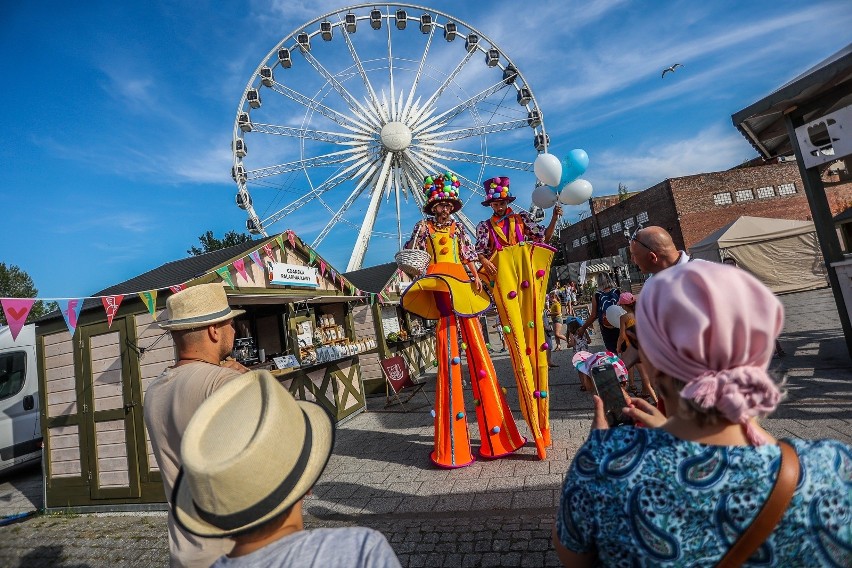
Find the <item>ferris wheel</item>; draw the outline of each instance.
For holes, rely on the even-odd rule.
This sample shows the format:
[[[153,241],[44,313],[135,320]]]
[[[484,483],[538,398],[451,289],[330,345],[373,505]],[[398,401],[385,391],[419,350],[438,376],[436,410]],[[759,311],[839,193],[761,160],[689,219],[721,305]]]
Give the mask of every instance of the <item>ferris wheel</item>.
[[[313,238],[313,249],[325,242],[354,243],[347,271],[360,269],[373,238],[394,239],[394,248],[402,244],[404,217],[419,213],[425,201],[421,189],[423,177],[450,170],[462,183],[461,199],[477,203],[484,198],[483,179],[487,179],[486,169],[532,171],[536,152],[546,152],[549,141],[540,109],[520,70],[492,39],[459,19],[433,9],[407,4],[363,4],[330,12],[303,25],[279,42],[262,60],[250,78],[238,106],[232,141],[233,159],[232,176],[238,187],[235,203],[247,213],[247,230],[254,235],[284,231],[285,225]],[[475,226],[462,211],[455,214],[471,232]],[[418,208],[400,206],[400,200],[413,198]]]

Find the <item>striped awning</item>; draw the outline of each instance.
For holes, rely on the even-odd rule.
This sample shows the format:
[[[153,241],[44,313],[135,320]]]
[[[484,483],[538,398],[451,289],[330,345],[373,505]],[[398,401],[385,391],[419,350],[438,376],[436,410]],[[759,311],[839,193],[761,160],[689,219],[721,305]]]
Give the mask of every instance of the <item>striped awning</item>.
[[[586,270],[587,274],[603,272],[610,272],[611,270],[610,266],[605,263],[599,263],[595,264],[587,265]]]

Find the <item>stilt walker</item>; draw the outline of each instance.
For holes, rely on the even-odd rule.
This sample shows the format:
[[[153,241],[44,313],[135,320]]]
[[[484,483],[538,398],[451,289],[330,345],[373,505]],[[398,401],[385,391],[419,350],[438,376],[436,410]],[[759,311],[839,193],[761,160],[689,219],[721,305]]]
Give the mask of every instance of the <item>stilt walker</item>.
[[[539,459],[546,459],[546,448],[550,445],[547,343],[542,320],[549,272],[555,248],[545,244],[552,236],[561,208],[557,205],[550,223],[546,229],[536,223],[526,211],[515,212],[507,205],[516,199],[509,193],[509,177],[496,177],[485,182],[487,199],[481,204],[492,207],[494,214],[477,226],[476,250],[482,267],[483,278],[492,293],[498,312],[515,374],[521,411],[535,441]]]
[[[480,455],[487,458],[496,458],[510,454],[524,445],[527,440],[520,435],[496,376],[477,317],[491,306],[491,299],[483,288],[473,262],[477,256],[463,228],[452,220],[451,214],[463,207],[458,195],[458,179],[448,172],[442,175],[425,178],[424,190],[427,201],[423,211],[433,216],[417,223],[405,248],[427,250],[431,258],[426,274],[414,280],[401,299],[403,308],[424,318],[437,320],[436,339],[436,353],[438,366],[434,413],[434,450],[431,455],[432,462],[441,467],[454,468],[466,466],[474,461],[470,443],[462,386],[461,351],[465,352],[481,439]],[[459,329],[462,335],[462,343],[457,342]],[[466,265],[473,277],[464,270]]]

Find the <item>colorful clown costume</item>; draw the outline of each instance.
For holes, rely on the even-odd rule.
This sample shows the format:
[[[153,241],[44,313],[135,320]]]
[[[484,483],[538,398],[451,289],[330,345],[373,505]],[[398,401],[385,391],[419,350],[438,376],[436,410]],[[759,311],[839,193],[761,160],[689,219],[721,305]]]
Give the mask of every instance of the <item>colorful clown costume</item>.
[[[452,221],[446,226],[439,227],[433,219],[419,222],[407,247],[427,250],[432,258],[426,274],[416,279],[404,293],[401,300],[404,309],[428,319],[437,319],[436,341],[437,375],[434,416],[434,450],[430,457],[437,466],[448,468],[462,467],[473,463],[474,457],[471,449],[462,387],[461,352],[466,354],[481,442],[479,454],[487,458],[497,458],[514,452],[525,444],[526,439],[520,435],[502,390],[499,386],[481,329],[476,317],[490,307],[491,301],[485,290],[477,291],[473,281],[461,265],[473,255],[473,250],[462,228]],[[462,343],[457,342],[461,330]]]
[[[478,224],[476,250],[481,260],[486,259],[496,268],[496,276],[489,276],[484,268],[479,271],[483,281],[488,283],[499,315],[515,374],[521,411],[534,439],[538,457],[546,459],[546,448],[551,445],[549,422],[548,346],[542,318],[545,305],[547,280],[555,249],[539,241],[543,240],[546,231],[533,221],[526,211],[514,212],[507,207],[505,214],[499,217],[495,215]],[[487,199],[482,205],[489,205],[495,201],[512,202],[515,198],[508,193],[508,177],[485,181]]]

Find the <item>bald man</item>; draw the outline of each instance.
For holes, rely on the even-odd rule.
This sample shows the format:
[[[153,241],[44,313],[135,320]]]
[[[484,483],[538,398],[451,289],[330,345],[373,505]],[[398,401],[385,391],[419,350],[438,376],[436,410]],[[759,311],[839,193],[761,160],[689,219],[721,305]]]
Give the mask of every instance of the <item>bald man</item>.
[[[671,236],[666,230],[658,226],[648,226],[637,231],[630,239],[630,251],[633,262],[638,266],[641,272],[648,274],[655,274],[670,267],[688,262],[690,258],[685,251],[679,250],[675,246]]]

